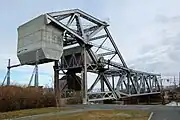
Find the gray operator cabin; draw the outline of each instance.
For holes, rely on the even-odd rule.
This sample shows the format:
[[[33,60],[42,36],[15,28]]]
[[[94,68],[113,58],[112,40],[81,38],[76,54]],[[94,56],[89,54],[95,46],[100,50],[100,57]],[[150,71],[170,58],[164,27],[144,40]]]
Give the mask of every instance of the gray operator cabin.
[[[34,65],[38,60],[38,64],[41,64],[54,61],[54,60],[58,60],[61,58],[63,51],[63,31],[62,31],[59,29],[50,24],[47,24],[48,21],[47,20],[46,15],[42,15],[18,27],[18,40],[17,53],[18,59],[19,59],[21,64],[25,64]]]

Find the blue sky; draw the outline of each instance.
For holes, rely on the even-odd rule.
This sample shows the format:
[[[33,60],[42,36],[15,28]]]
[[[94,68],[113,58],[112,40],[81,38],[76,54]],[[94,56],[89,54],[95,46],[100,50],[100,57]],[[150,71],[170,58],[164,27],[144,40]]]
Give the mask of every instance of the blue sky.
[[[110,30],[112,34],[115,41],[128,65],[133,68],[150,72],[154,72],[161,73],[165,76],[177,76],[179,71],[180,61],[179,63],[180,57],[179,58],[180,48],[180,6],[179,8],[180,1],[176,0],[134,0],[66,0],[53,0],[49,1],[41,0],[25,0],[0,0],[0,13],[1,17],[0,22],[0,38],[1,42],[0,47],[1,48],[0,53],[0,81],[5,77],[7,61],[10,57],[12,60],[12,64],[17,64],[19,62],[16,56],[17,38],[17,28],[23,23],[39,15],[47,12],[58,11],[69,9],[78,8],[99,18],[106,21],[110,24]],[[34,68],[25,66],[24,67],[16,68],[12,70],[12,81],[25,84],[29,82],[29,79]],[[40,66],[40,83],[43,85],[48,84],[53,72],[51,63]]]

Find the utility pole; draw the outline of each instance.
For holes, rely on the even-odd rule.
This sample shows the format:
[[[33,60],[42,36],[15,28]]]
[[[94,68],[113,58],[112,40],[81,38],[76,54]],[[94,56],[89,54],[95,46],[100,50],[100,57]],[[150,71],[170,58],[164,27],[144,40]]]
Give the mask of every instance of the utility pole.
[[[180,86],[180,71],[179,73],[179,88]]]
[[[7,70],[8,68],[7,75],[7,86],[11,85],[10,84],[10,58],[8,61],[8,65]]]
[[[176,88],[176,84],[175,77],[174,75],[174,88]]]

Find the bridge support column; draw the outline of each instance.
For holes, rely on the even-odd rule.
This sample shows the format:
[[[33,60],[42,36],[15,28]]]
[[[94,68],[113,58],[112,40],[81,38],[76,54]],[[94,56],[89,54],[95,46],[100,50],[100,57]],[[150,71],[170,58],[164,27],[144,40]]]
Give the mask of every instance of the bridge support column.
[[[101,92],[104,92],[105,91],[104,82],[103,78],[101,76],[100,80],[101,88]],[[104,104],[105,101],[102,101],[101,104]]]
[[[35,77],[34,86],[37,87],[39,86],[38,73],[38,59],[39,61],[38,54],[39,56],[38,51],[36,51],[36,57],[35,70]]]
[[[54,88],[56,100],[56,106],[59,107],[60,107],[60,103],[61,95],[59,87],[59,75],[58,62],[60,61],[55,61],[54,64]]]
[[[114,83],[114,76],[112,76],[112,84],[113,90],[115,90]]]
[[[101,92],[102,92],[106,91],[104,89],[104,79],[103,81],[102,76],[100,80],[101,84]]]
[[[87,55],[85,46],[83,46],[83,50],[84,62],[84,67],[82,71],[82,88],[81,91],[82,89],[82,94],[83,104],[88,104],[87,91]]]

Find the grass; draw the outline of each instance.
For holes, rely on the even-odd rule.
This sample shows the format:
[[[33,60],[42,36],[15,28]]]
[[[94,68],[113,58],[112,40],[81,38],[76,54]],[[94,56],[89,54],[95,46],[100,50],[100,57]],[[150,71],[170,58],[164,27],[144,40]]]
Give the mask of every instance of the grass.
[[[24,110],[12,111],[8,112],[0,113],[0,120],[2,119],[6,119],[15,118],[27,116],[40,114],[54,112],[58,112],[63,111],[68,109],[64,108],[59,108],[53,107],[49,107],[47,108],[43,108],[29,109]]]
[[[147,120],[149,115],[149,113],[144,111],[125,110],[93,110],[91,111],[83,112],[76,114],[67,115],[61,116],[45,117],[47,118],[42,117],[35,120]]]

